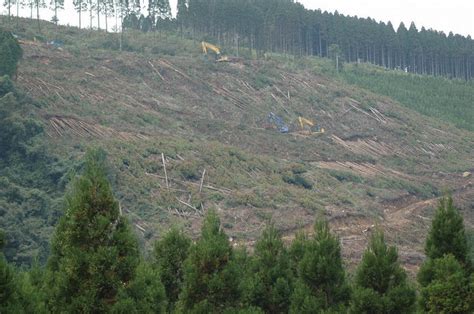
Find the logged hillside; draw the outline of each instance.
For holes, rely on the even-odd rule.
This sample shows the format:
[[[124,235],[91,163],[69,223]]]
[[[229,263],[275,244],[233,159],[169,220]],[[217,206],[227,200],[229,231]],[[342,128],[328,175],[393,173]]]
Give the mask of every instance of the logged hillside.
[[[145,248],[173,224],[184,227],[191,235],[197,235],[203,214],[208,208],[216,208],[232,241],[252,245],[264,226],[271,219],[290,239],[296,230],[312,225],[316,215],[325,215],[341,239],[345,256],[350,264],[357,262],[366,244],[367,236],[375,225],[383,225],[391,242],[397,244],[406,267],[414,270],[423,259],[422,246],[438,196],[450,190],[464,214],[467,226],[472,228],[474,196],[471,177],[464,173],[474,171],[474,132],[454,126],[457,121],[449,115],[423,115],[417,96],[400,98],[373,88],[373,84],[350,81],[350,73],[338,75],[333,71],[330,61],[316,58],[290,58],[274,55],[267,60],[245,59],[236,63],[214,63],[200,54],[198,42],[165,33],[159,34],[125,33],[125,46],[129,51],[118,51],[118,35],[87,31],[44,24],[43,40],[59,39],[65,44],[58,48],[40,40],[32,41],[35,34],[28,21],[22,21],[21,31],[23,54],[17,77],[17,87],[41,104],[31,109],[44,126],[45,134],[42,140],[49,154],[76,168],[79,159],[90,146],[102,146],[109,154],[113,187],[123,212],[132,222]],[[276,129],[268,128],[267,117],[270,112],[278,113],[289,125],[296,125],[297,116],[311,118],[327,131],[323,135],[306,136],[279,133]],[[447,80],[469,94],[474,95],[473,84]],[[472,122],[472,105],[466,116],[457,118],[461,127]],[[422,91],[429,78],[411,81],[413,89]],[[374,72],[370,74],[375,82],[383,77]],[[3,218],[2,227],[9,223]]]

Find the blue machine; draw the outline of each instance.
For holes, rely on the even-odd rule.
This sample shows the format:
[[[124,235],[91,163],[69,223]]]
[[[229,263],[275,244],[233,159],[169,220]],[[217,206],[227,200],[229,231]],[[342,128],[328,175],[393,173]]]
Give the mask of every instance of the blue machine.
[[[278,129],[280,133],[287,133],[289,132],[289,128],[288,126],[283,120],[280,116],[278,116],[272,112],[271,111],[267,117],[268,122],[277,126],[277,130]]]

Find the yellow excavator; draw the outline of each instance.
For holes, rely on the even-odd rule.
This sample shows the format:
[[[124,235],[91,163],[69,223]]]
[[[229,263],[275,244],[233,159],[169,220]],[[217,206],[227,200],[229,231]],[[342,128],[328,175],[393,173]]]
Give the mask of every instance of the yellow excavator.
[[[221,53],[220,49],[218,46],[202,41],[201,44],[202,49],[203,53],[207,55],[208,54],[208,50],[210,50],[214,52],[216,56],[216,62],[225,62],[229,61],[228,57],[226,56],[222,56]]]
[[[300,116],[301,117],[298,117],[299,126],[300,128],[296,132],[302,135],[313,135],[326,133],[324,128],[319,128],[316,130],[314,130],[315,124],[314,122],[310,120]]]

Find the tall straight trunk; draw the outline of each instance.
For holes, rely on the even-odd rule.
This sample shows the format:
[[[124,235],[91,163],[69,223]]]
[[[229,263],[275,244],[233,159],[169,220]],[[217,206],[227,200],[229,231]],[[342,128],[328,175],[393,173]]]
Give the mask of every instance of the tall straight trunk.
[[[10,21],[11,19],[11,0],[8,0],[8,17]]]
[[[318,30],[319,34],[318,32],[319,48],[319,56],[321,57],[323,56],[322,51],[322,47],[321,32],[319,28]]]
[[[96,9],[97,13],[97,20],[98,30],[100,30],[100,0],[97,0],[97,5]]]
[[[89,5],[90,21],[90,29],[92,29],[92,18],[93,20],[92,11],[92,0],[89,0]]]
[[[36,0],[36,4],[37,18],[38,30],[40,34],[41,32],[40,20],[39,7],[39,1],[41,0]]]
[[[80,0],[79,5],[79,28],[81,28],[81,17],[82,13],[81,15],[82,11],[82,0]]]
[[[57,0],[55,0],[54,3],[55,20],[55,22],[56,26],[58,24],[57,9]]]
[[[16,14],[17,24],[17,28],[19,28],[19,5],[20,3],[19,2],[21,1],[17,0],[16,3]]]
[[[105,28],[107,34],[108,32],[108,17],[107,4],[106,2],[104,6],[105,12],[104,11],[105,17]]]

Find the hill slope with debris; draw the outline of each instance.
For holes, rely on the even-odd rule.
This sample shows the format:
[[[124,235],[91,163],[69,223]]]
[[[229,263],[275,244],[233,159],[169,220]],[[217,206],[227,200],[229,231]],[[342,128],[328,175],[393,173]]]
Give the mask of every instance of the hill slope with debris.
[[[131,52],[114,50],[117,35],[84,31],[45,24],[46,39],[60,38],[65,45],[59,47],[32,40],[33,32],[26,21],[21,35],[24,56],[19,66],[17,86],[44,105],[34,110],[47,128],[45,142],[49,151],[64,160],[78,160],[90,145],[103,147],[108,153],[112,168],[114,189],[124,214],[128,216],[146,247],[172,224],[180,225],[193,235],[197,235],[203,211],[215,207],[221,216],[225,230],[235,243],[251,245],[271,218],[288,239],[300,228],[310,228],[317,214],[326,216],[341,239],[345,256],[350,265],[359,260],[371,229],[378,225],[384,227],[390,241],[398,245],[403,262],[408,269],[415,270],[423,258],[423,243],[437,197],[450,190],[465,216],[467,226],[472,229],[474,196],[471,173],[474,165],[474,133],[454,126],[445,121],[425,116],[390,98],[350,84],[334,75],[329,61],[311,58],[296,59],[274,55],[268,60],[245,59],[236,63],[215,63],[200,55],[199,42],[168,35],[126,34]],[[291,127],[296,128],[298,116],[309,118],[327,131],[323,134],[305,136],[294,133],[281,133],[268,122],[269,112],[274,112]]]

